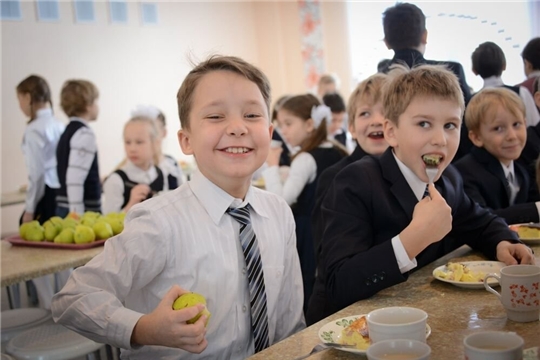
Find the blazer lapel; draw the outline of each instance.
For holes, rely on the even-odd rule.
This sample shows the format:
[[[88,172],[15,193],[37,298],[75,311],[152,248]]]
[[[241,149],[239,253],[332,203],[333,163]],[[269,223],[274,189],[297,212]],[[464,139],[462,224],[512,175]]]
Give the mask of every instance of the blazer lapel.
[[[514,173],[515,173],[519,183],[520,189],[517,194],[515,199],[514,204],[519,204],[528,202],[530,182],[529,184],[529,176],[525,169],[514,160]]]
[[[399,168],[392,152],[392,148],[388,148],[380,158],[381,169],[383,176],[389,183],[390,190],[393,195],[404,211],[409,219],[411,221],[414,208],[418,201]]]
[[[509,186],[507,186],[507,180],[505,176],[501,165],[499,161],[483,148],[474,147],[471,151],[471,153],[477,160],[477,161],[486,165],[487,170],[499,179],[506,193],[506,206],[510,205],[509,204],[510,192]]]

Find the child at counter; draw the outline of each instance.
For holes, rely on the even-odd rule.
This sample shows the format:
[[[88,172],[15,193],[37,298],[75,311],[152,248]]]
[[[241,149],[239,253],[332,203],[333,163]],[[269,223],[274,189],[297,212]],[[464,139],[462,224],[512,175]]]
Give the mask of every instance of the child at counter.
[[[399,67],[391,73],[383,98],[384,122],[384,136],[390,146],[379,158],[368,156],[348,166],[339,172],[323,202],[322,208],[325,224],[316,284],[307,315],[307,321],[311,324],[355,302],[369,297],[384,289],[407,280],[409,273],[428,264],[464,244],[481,251],[490,259],[497,259],[508,264],[527,264],[535,262],[532,251],[521,243],[503,220],[475,203],[465,194],[461,177],[450,164],[458,148],[464,101],[456,76],[441,66],[423,65],[409,70]],[[425,157],[434,160],[438,171],[433,183],[428,180]]]
[[[158,129],[154,119],[146,117],[134,117],[128,121],[124,127],[124,147],[126,154],[126,161],[122,166],[107,177],[103,184],[104,198],[103,210],[105,214],[112,212],[129,211],[132,206],[150,198],[165,189],[165,181],[163,172],[155,164],[159,162],[158,154],[160,145]]]
[[[63,110],[69,118],[70,121],[59,141],[56,153],[57,163],[57,169],[60,185],[56,198],[57,202],[57,216],[64,217],[70,212],[82,214],[86,211],[101,212],[101,200],[102,190],[98,163],[97,144],[94,132],[89,126],[89,122],[97,120],[99,109],[97,102],[99,94],[97,87],[88,80],[69,80],[64,83],[61,92],[61,105]]]
[[[469,130],[469,137],[474,145],[469,154],[460,159],[455,164],[463,179],[465,192],[475,201],[505,219],[508,224],[535,222],[540,221],[540,200],[534,179],[530,180],[528,170],[516,161],[520,156],[526,143],[527,135],[525,115],[525,108],[519,96],[511,90],[502,87],[483,89],[472,98],[467,107],[465,118],[466,125]]]
[[[135,205],[127,215],[124,231],[106,242],[104,251],[86,265],[75,270],[65,287],[55,296],[52,307],[54,320],[96,341],[122,348],[122,358],[139,359],[198,359],[202,357],[210,359],[243,359],[291,335],[305,326],[302,311],[302,282],[297,252],[294,221],[290,208],[280,197],[251,186],[252,173],[267,159],[272,131],[269,119],[270,88],[266,76],[256,67],[236,57],[214,56],[196,66],[186,77],[177,95],[181,127],[178,136],[183,153],[194,155],[199,169],[190,180],[175,190]],[[211,319],[203,315],[193,324],[186,323],[205,308],[200,304],[180,310],[172,310],[172,303],[181,295],[187,293],[185,289],[205,295]]]

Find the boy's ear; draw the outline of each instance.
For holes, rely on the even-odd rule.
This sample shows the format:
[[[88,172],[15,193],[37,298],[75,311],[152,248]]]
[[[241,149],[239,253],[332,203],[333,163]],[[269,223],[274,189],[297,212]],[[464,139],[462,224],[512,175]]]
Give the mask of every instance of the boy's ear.
[[[392,50],[391,46],[389,44],[386,39],[387,38],[383,39],[384,42],[388,50]]]
[[[535,92],[534,97],[534,101],[535,99],[536,106],[540,108],[540,91],[536,91],[538,92]]]
[[[468,134],[469,138],[471,141],[475,146],[480,148],[483,147],[483,143],[482,139],[475,131],[469,130]]]
[[[384,136],[385,139],[391,147],[397,147],[398,143],[397,141],[396,134],[397,125],[395,124],[391,121],[387,119],[385,119],[383,124],[383,128]]]
[[[269,128],[269,136],[271,140],[273,135],[274,130],[274,126],[270,121]]]
[[[421,39],[421,44],[426,45],[427,43],[428,32],[426,28],[423,33]]]
[[[351,135],[352,138],[356,140],[355,127],[355,123],[353,118],[352,121],[349,118],[348,125],[348,130]]]
[[[193,150],[191,145],[190,132],[184,129],[180,129],[177,134],[179,143],[182,150],[184,154],[189,155],[193,155]]]

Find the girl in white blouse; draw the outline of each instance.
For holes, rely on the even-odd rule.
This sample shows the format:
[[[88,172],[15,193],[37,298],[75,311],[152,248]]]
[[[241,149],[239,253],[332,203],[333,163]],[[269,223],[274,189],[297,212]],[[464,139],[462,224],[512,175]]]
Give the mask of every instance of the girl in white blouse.
[[[149,198],[165,189],[163,172],[155,165],[158,161],[159,134],[154,120],[148,117],[136,117],[129,120],[124,127],[124,144],[126,155],[126,161],[122,166],[108,177],[103,184],[104,196],[103,210],[105,214],[112,212],[128,211],[132,206]]]
[[[56,213],[55,191],[60,187],[56,169],[56,148],[60,137],[66,127],[54,117],[52,110],[51,92],[46,80],[39,76],[31,75],[19,83],[16,89],[20,109],[29,119],[23,138],[22,149],[28,174],[28,185],[24,212],[21,218],[21,224],[37,219],[42,224]]]

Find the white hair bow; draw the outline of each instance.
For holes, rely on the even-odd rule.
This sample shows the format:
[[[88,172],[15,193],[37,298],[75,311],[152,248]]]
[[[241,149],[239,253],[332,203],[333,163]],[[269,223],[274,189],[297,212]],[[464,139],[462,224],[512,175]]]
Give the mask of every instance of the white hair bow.
[[[323,119],[326,119],[326,122],[327,126],[331,123],[332,119],[332,114],[331,110],[328,106],[324,105],[320,105],[316,106],[313,106],[311,112],[311,118],[312,118],[314,122],[315,128],[319,127]]]
[[[161,111],[157,108],[153,106],[149,105],[137,105],[131,112],[131,118],[142,117],[146,117],[152,119],[157,119],[160,112]]]

